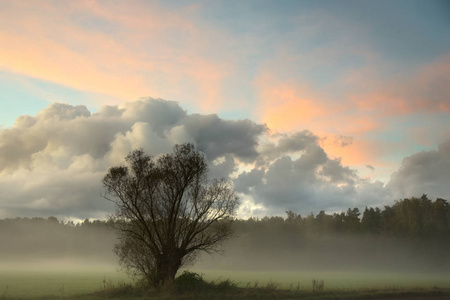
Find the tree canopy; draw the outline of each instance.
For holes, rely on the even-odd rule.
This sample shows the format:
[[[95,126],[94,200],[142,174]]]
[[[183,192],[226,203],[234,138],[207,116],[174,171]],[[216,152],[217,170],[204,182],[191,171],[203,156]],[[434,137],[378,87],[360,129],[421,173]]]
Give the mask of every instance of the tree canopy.
[[[178,269],[183,265],[191,261],[202,251],[215,251],[220,242],[228,238],[232,234],[230,223],[238,205],[238,198],[233,190],[232,183],[224,179],[209,180],[207,176],[208,169],[206,157],[190,143],[175,146],[172,152],[156,158],[146,154],[141,148],[132,152],[126,157],[127,165],[111,167],[103,179],[103,183],[106,188],[105,198],[115,203],[117,207],[116,213],[112,216],[113,222],[120,229],[119,242],[114,249],[123,267],[133,274],[142,275],[155,286],[166,286],[172,283]]]

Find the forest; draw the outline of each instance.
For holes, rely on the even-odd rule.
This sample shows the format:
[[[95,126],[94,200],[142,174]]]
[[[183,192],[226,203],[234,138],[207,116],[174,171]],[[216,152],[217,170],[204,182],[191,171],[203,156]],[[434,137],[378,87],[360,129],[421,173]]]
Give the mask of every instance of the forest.
[[[450,245],[450,209],[447,200],[439,198],[433,201],[425,195],[396,201],[390,206],[386,206],[382,209],[367,207],[362,212],[357,208],[349,209],[345,212],[329,214],[322,212],[303,216],[288,210],[285,217],[274,216],[261,218],[237,219],[233,221],[234,236],[222,245],[223,252],[218,255],[203,255],[195,262],[194,266],[202,269],[291,270],[321,270],[358,269],[446,272],[450,266],[447,250]],[[111,220],[88,220],[78,223],[59,221],[56,217],[10,218],[0,220],[0,264],[27,263],[39,261],[86,263],[92,262],[110,264],[117,262],[112,250],[116,241],[116,234]]]

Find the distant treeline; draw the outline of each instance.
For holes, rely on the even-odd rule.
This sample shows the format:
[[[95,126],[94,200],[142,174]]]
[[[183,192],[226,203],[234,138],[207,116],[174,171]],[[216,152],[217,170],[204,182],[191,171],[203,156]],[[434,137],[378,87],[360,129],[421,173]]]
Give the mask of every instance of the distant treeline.
[[[349,208],[346,212],[327,214],[323,211],[303,217],[293,211],[287,211],[286,217],[277,217],[251,218],[247,220],[235,220],[234,225],[237,237],[225,244],[225,255],[213,257],[203,256],[203,266],[207,268],[209,263],[219,268],[262,269],[316,269],[337,270],[362,269],[419,272],[448,272],[450,265],[450,257],[447,252],[450,247],[450,209],[447,201],[439,198],[433,202],[424,195],[419,198],[414,197],[397,201],[391,206],[385,206],[383,209],[368,207],[361,213],[358,208]]]
[[[0,263],[17,262],[15,261],[24,262],[44,259],[53,260],[77,259],[86,260],[100,260],[103,262],[110,262],[114,260],[112,249],[116,239],[116,234],[107,221],[90,221],[87,219],[83,222],[76,224],[72,222],[66,222],[60,221],[55,217],[42,218],[38,217],[31,218],[10,218],[0,220]]]
[[[311,214],[305,217],[288,210],[286,218],[278,217],[265,217],[261,219],[253,218],[246,220],[236,220],[239,224],[238,227],[259,223],[264,226],[269,230],[296,230],[298,234],[315,235],[333,234],[370,235],[406,238],[429,239],[437,239],[439,240],[450,239],[450,209],[447,200],[439,198],[434,201],[431,200],[425,195],[419,198],[414,197],[396,201],[394,205],[390,206],[386,206],[381,210],[380,208],[366,207],[362,214],[358,208],[349,209],[345,212],[331,214],[327,214],[322,210],[317,215]],[[278,227],[283,226],[285,227],[282,229]]]
[[[273,269],[278,268],[323,268],[327,269],[352,268],[376,268],[389,267],[395,269],[448,270],[450,260],[447,252],[450,245],[450,209],[447,201],[439,198],[433,201],[424,196],[417,198],[410,198],[397,201],[391,206],[386,206],[382,209],[369,207],[362,212],[356,207],[341,213],[327,214],[323,211],[303,217],[293,211],[287,211],[285,217],[276,216],[260,218],[236,219],[233,224],[237,236],[224,243],[223,247],[225,251],[223,256],[203,256],[196,264],[203,268]],[[107,263],[117,263],[112,251],[116,238],[116,234],[110,221],[88,220],[77,224],[60,221],[54,217],[46,218],[12,218],[0,220],[0,263],[32,261],[44,259],[53,260],[93,261]]]

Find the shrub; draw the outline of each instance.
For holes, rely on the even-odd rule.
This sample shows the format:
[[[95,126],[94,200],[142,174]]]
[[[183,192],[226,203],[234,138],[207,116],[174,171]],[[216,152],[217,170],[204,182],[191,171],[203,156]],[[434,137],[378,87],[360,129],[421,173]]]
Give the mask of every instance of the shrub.
[[[228,279],[226,280],[221,281],[214,283],[216,290],[223,292],[229,291],[234,289],[237,288],[237,284],[234,282]]]
[[[187,270],[185,270],[180,276],[176,277],[174,282],[175,284],[176,289],[181,292],[188,291],[196,291],[201,290],[208,286],[208,283],[204,280],[202,275],[194,272],[191,272]]]

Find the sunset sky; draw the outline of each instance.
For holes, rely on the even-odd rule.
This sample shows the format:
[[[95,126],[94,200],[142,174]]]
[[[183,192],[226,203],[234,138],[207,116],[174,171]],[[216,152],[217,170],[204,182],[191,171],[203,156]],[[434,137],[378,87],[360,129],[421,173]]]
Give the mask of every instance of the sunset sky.
[[[205,153],[211,165],[211,175],[232,179],[242,201],[240,216],[283,215],[288,208],[304,215],[322,210],[329,212],[341,211],[351,207],[382,206],[400,198],[425,195],[450,199],[450,2],[444,0],[330,1],[139,1],[0,1],[0,218],[20,216],[55,216],[75,219],[102,218],[114,208],[102,197],[101,179],[109,166],[121,163],[128,152],[138,146],[155,155],[171,150],[175,143],[192,142]]]

